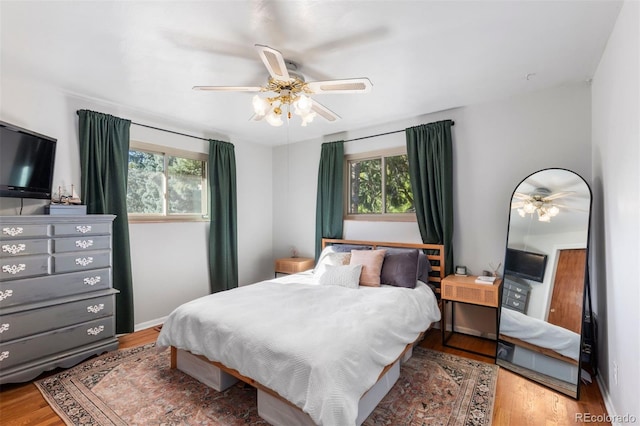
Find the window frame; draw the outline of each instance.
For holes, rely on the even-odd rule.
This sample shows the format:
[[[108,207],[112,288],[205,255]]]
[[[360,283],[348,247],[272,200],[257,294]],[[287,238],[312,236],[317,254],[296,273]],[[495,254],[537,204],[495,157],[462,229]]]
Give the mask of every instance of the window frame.
[[[387,213],[386,211],[382,213],[374,213],[354,214],[349,212],[350,200],[350,163],[354,161],[360,161],[377,159],[381,159],[382,175],[382,208],[386,210],[386,165],[385,158],[407,154],[406,146],[401,146],[397,147],[354,154],[346,154],[344,157],[344,186],[343,190],[344,204],[343,220],[358,221],[400,222],[417,222],[417,220],[415,212],[409,213]]]
[[[130,140],[129,150],[140,151],[164,156],[164,209],[165,213],[160,214],[146,213],[132,213],[128,212],[128,219],[129,223],[163,223],[186,222],[209,222],[210,213],[208,171],[209,167],[208,160],[208,154],[144,142]],[[200,161],[204,161],[203,180],[202,207],[204,214],[195,213],[193,214],[168,214],[168,189],[167,185],[168,177],[168,157],[172,156]]]

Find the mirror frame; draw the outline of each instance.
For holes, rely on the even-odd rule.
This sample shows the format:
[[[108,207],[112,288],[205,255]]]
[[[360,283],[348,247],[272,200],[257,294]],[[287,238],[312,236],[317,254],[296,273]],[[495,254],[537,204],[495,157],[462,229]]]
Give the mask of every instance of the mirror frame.
[[[498,358],[500,343],[505,341],[500,339],[500,327],[502,312],[502,293],[504,285],[505,274],[503,270],[503,285],[501,286],[500,303],[500,311],[498,318],[496,341],[496,355],[495,360],[496,364],[537,383],[561,393],[579,400],[580,394],[580,387],[583,357],[583,352],[586,327],[585,321],[586,315],[591,319],[591,312],[589,264],[592,210],[593,206],[593,194],[590,186],[584,178],[579,174],[569,169],[552,167],[539,170],[529,174],[516,185],[509,200],[507,232],[505,246],[505,261],[502,262],[505,266],[507,249],[509,246],[509,235],[511,227],[512,204],[516,191],[522,184],[533,176],[544,171],[557,170],[562,170],[573,174],[583,182],[587,189],[589,195],[586,239],[585,246],[586,254],[585,252],[584,282],[582,294],[582,305],[580,333],[580,343],[577,367],[577,377],[575,385],[575,391],[562,388],[544,380],[546,376],[544,373],[537,373],[526,368],[502,359]],[[573,382],[564,382],[571,385]]]

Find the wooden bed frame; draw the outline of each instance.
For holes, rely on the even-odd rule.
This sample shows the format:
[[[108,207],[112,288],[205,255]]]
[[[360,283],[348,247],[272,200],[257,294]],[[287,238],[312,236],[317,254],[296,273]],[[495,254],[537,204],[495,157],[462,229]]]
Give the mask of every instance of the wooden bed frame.
[[[433,288],[437,298],[440,310],[441,310],[440,289],[440,284],[445,275],[444,246],[435,244],[402,243],[336,239],[322,239],[322,248],[324,249],[327,245],[334,244],[346,244],[370,246],[374,248],[382,248],[386,247],[399,248],[406,248],[424,250],[429,250],[427,257],[431,264],[432,271],[429,278],[429,283]],[[230,368],[219,362],[210,360],[202,355],[194,355],[187,351],[183,351],[193,357],[197,358],[204,365],[208,365],[252,386],[261,391],[273,397],[292,409],[304,414],[301,409],[280,395],[275,391],[265,386],[253,379],[243,375],[235,369]],[[392,363],[386,366],[380,374],[376,386],[380,380],[384,378],[399,361],[405,361],[410,358],[413,347],[424,338],[427,329],[419,335],[417,339],[413,342],[408,344],[398,358]],[[178,349],[172,346],[171,349],[171,368],[174,369],[178,368]],[[366,392],[362,399],[368,394]],[[194,374],[193,377],[199,380]]]
[[[576,366],[580,366],[578,360],[573,359],[569,357],[563,355],[551,349],[542,347],[534,344],[529,343],[523,340],[505,335],[500,333],[499,339],[522,347],[532,351],[537,352],[550,357],[563,361]]]

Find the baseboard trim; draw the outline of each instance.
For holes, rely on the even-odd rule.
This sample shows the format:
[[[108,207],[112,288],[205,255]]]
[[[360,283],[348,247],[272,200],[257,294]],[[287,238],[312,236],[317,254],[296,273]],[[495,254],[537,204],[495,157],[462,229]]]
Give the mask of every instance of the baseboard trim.
[[[167,316],[141,323],[135,325],[134,330],[135,331],[139,331],[159,325],[164,323],[168,317],[169,316]]]
[[[608,389],[602,380],[601,374],[596,375],[596,382],[600,390],[601,395],[602,395],[606,410],[609,418],[607,419],[611,421],[612,426],[622,426],[622,423],[612,421],[617,419],[616,411],[611,399]]]
[[[497,338],[496,337],[495,333],[485,333],[474,329],[461,326],[456,326],[454,331],[458,332],[471,335],[495,340]],[[450,326],[449,328],[448,326],[449,330],[450,332]]]

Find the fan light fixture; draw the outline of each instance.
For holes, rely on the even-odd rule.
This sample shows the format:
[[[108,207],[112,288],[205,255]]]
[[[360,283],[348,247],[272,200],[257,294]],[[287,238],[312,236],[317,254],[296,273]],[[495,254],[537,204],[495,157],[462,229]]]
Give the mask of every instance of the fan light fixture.
[[[275,92],[278,96],[264,98],[257,95],[254,96],[252,102],[255,113],[258,119],[264,118],[271,126],[277,127],[283,125],[282,114],[285,109],[287,119],[292,119],[292,108],[294,114],[300,116],[302,120],[301,126],[307,126],[316,116],[316,112],[312,111],[313,101],[304,93],[307,89],[303,79],[291,74],[289,81],[281,81],[270,78],[267,86],[264,91],[270,91]]]
[[[525,217],[527,214],[532,215],[536,212],[540,222],[550,222],[551,218],[556,216],[560,211],[558,207],[549,201],[544,199],[544,195],[532,195],[530,200],[525,200],[523,206],[517,209],[518,212],[521,217]]]

